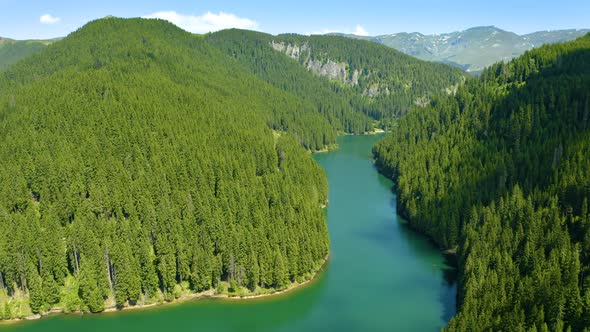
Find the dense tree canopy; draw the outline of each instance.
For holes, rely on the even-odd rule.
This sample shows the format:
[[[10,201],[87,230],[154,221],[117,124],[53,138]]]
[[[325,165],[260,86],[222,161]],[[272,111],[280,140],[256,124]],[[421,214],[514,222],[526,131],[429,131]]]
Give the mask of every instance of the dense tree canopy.
[[[381,126],[387,125],[393,117],[403,114],[414,104],[440,94],[463,81],[464,74],[461,70],[444,65],[422,61],[384,46],[365,41],[336,36],[304,36],[291,34],[275,36],[253,31],[230,29],[207,35],[206,40],[213,46],[235,58],[262,79],[287,92],[294,94],[307,101],[322,113],[339,132],[360,133],[372,130],[374,120],[382,121]],[[326,78],[318,80],[318,76],[308,70],[314,60],[319,67],[329,62],[344,66],[344,74],[340,81]],[[288,55],[272,48],[272,44],[280,44],[298,49]],[[374,95],[369,97],[369,91],[374,91]]]
[[[412,105],[418,104],[453,88],[464,80],[465,74],[460,69],[442,64],[419,60],[403,53],[387,47],[367,41],[331,35],[319,35],[305,36],[290,34],[278,36],[277,40],[300,45],[306,44],[310,50],[309,56],[313,59],[322,62],[330,61],[346,63],[347,69],[347,80],[352,81],[357,72],[358,84],[352,85],[352,89],[358,94],[365,95],[371,95],[371,90],[375,91],[373,98],[368,98],[364,106],[368,114],[377,119],[387,118],[392,116],[405,114]],[[306,60],[300,57],[300,63]]]
[[[484,71],[480,78],[471,80],[453,96],[435,99],[427,108],[410,112],[388,138],[373,148],[381,171],[395,179],[400,211],[414,227],[430,236],[442,247],[458,249],[460,282],[458,315],[450,322],[449,330],[465,331],[482,330],[582,330],[590,326],[590,229],[588,203],[590,193],[590,35],[574,41],[535,49],[508,63],[499,63]]]
[[[338,132],[361,133],[373,130],[373,122],[371,118],[351,105],[350,100],[356,95],[348,89],[341,89],[326,79],[321,79],[311,73],[297,62],[286,55],[276,51],[271,46],[273,36],[258,32],[232,29],[222,31],[207,35],[206,40],[213,46],[233,57],[250,69],[255,75],[290,94],[296,95],[307,102],[307,106],[319,111]]]
[[[0,80],[0,296],[0,315],[4,318],[45,311],[52,307],[98,312],[111,303],[122,305],[172,299],[184,291],[201,291],[218,288],[222,280],[233,288],[283,288],[292,282],[310,278],[325,260],[329,245],[325,217],[321,207],[327,200],[327,183],[322,171],[302,146],[313,150],[334,142],[334,131],[323,117],[305,106],[305,102],[264,82],[196,36],[160,20],[109,18],[95,21],[4,72]],[[18,301],[23,293],[26,306]]]
[[[5,318],[40,312],[59,306],[67,310],[101,311],[107,306],[169,300],[186,291],[222,290],[226,282],[231,289],[284,288],[291,282],[307,279],[322,265],[329,248],[325,218],[320,207],[327,201],[327,185],[324,175],[305,150],[320,150],[335,143],[336,132],[360,133],[373,130],[376,121],[401,111],[376,112],[378,99],[363,95],[363,86],[355,88],[315,75],[286,55],[273,50],[270,44],[274,37],[260,33],[232,30],[202,36],[192,35],[164,21],[108,18],[92,22],[60,41],[14,65],[0,75],[0,161],[0,311]],[[360,49],[373,50],[374,44],[356,45],[348,69],[356,71],[371,67],[361,79],[362,83],[366,75],[390,81],[415,71],[419,74],[408,78],[415,84],[427,85],[425,73],[432,71],[432,88],[419,89],[402,102],[407,109],[417,95],[432,94],[461,80],[462,75],[454,69],[418,61],[383,47],[374,52],[378,59],[361,68],[366,58]],[[302,36],[281,36],[284,41],[312,43],[321,55],[330,42],[336,50],[326,54],[338,61],[348,50],[342,37],[295,41]],[[388,76],[390,68],[406,68],[411,71]],[[391,85],[395,96],[403,92]]]

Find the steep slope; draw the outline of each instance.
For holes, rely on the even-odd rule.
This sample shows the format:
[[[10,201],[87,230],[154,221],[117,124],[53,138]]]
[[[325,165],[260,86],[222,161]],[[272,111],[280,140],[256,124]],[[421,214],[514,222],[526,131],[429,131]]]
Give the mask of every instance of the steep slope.
[[[281,131],[289,130],[306,148],[313,150],[323,149],[326,145],[335,143],[335,132],[313,106],[279,90],[251,77],[246,68],[206,45],[200,36],[193,35],[192,40],[184,46],[184,52],[178,51],[179,55],[167,55],[166,64],[172,70],[176,70],[175,81],[181,81],[188,77],[197,81],[199,85],[210,85],[205,75],[194,76],[195,72],[203,71],[199,67],[191,70],[190,63],[195,61],[189,58],[189,52],[202,51],[201,58],[210,58],[215,57],[227,70],[217,74],[228,76],[228,82],[222,82],[215,88],[228,94],[232,89],[225,85],[238,83],[237,77],[241,75],[249,77],[244,81],[251,81],[254,86],[262,84],[267,88],[261,92],[253,88],[250,95],[255,95],[258,101],[262,101],[268,105],[272,104],[271,111],[261,113],[273,129]],[[87,44],[82,49],[75,39],[61,43],[59,48],[49,47],[45,53],[36,56],[8,71],[5,76],[13,79],[6,84],[12,85],[30,82],[40,75],[49,75],[56,71],[66,68],[77,70],[99,69],[114,58],[125,58],[133,62],[133,51],[146,53],[149,59],[156,60],[157,55],[151,50],[140,50],[138,45],[136,50],[129,50],[121,46],[111,51],[106,50],[113,41],[105,40],[105,44],[101,44],[100,36],[92,36],[95,40],[83,41]],[[147,40],[141,47],[161,47],[166,51],[172,45],[151,45]],[[75,52],[77,57],[65,57],[62,52]],[[175,61],[184,61],[175,67],[169,65]],[[184,62],[189,63],[184,70],[179,68]]]
[[[467,331],[480,330],[582,330],[590,325],[590,217],[588,206],[590,193],[590,39],[589,35],[575,41],[543,47],[528,52],[507,64],[499,63],[484,71],[480,79],[472,79],[453,96],[436,100],[426,109],[411,112],[401,120],[393,134],[375,147],[374,152],[381,171],[395,179],[399,202],[398,207],[414,227],[427,234],[443,247],[458,250],[460,279],[459,313],[450,323],[449,330]]]
[[[342,89],[327,80],[317,77],[283,53],[275,51],[271,46],[273,36],[258,32],[232,29],[206,35],[206,40],[213,46],[233,57],[239,62],[248,67],[251,71],[262,79],[288,93],[298,97],[308,102],[324,116],[336,130],[342,133],[361,133],[373,130],[373,120],[363,112],[359,111],[359,107],[355,105],[361,102],[361,98],[348,89]]]
[[[27,40],[19,41],[0,37],[0,71],[17,62],[22,59],[43,49],[48,45],[58,40],[59,39],[49,40]]]
[[[265,289],[281,289],[311,277],[323,263],[328,251],[328,234],[321,205],[327,201],[326,177],[299,143],[317,135],[328,135],[332,130],[319,114],[305,111],[304,103],[249,74],[245,69],[197,37],[161,20],[107,18],[95,21],[2,73],[0,81],[0,298],[1,318],[17,317],[58,307],[68,311],[79,310],[97,312],[111,305],[122,306],[173,299],[185,293],[212,290],[241,294]]]
[[[543,45],[573,40],[582,36],[589,32],[590,30],[569,30],[541,31],[521,36],[492,26],[476,27],[461,31],[432,35],[426,35],[419,33],[400,33],[370,37],[362,37],[354,36],[354,38],[360,38],[382,44],[424,60],[441,62],[456,66],[470,72],[478,72],[488,66],[500,61],[507,61],[522,54],[526,51]]]
[[[337,127],[350,132],[357,132],[365,127],[366,120],[353,114],[359,113],[377,120],[385,119],[405,113],[411,105],[424,103],[431,97],[451,90],[463,81],[464,77],[460,70],[439,64],[434,64],[418,60],[383,46],[360,40],[353,40],[336,36],[313,36],[285,35],[273,36],[261,33],[239,30],[229,30],[208,35],[207,39],[211,44],[230,55],[247,66],[260,78],[288,92],[292,93],[313,103],[330,119],[341,118],[343,122]],[[324,79],[317,82],[317,75]]]

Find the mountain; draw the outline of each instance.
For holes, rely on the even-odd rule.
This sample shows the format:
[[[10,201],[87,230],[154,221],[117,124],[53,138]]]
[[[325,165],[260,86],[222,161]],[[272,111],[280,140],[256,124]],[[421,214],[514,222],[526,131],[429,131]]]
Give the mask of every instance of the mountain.
[[[311,278],[325,261],[330,246],[323,206],[327,199],[327,183],[323,172],[303,146],[311,149],[334,143],[334,130],[325,118],[303,101],[257,78],[246,68],[208,44],[202,36],[190,34],[163,20],[105,18],[92,22],[0,73],[0,266],[0,318],[21,317],[58,307],[66,311],[98,312],[108,308],[175,300],[182,295],[205,291],[234,295],[252,294],[282,289]]]
[[[48,40],[22,40],[22,41],[5,38],[0,37],[0,71],[22,59],[43,49],[48,45],[60,39],[59,38]]]
[[[535,46],[533,47],[538,47],[545,44],[549,44],[568,41],[578,38],[590,32],[590,30],[586,29],[571,29],[567,30],[541,31],[532,33],[521,36]]]
[[[393,117],[403,114],[414,104],[425,104],[433,96],[454,90],[465,78],[461,71],[438,64],[421,61],[386,47],[367,42],[350,42],[348,38],[329,36],[315,36],[283,35],[277,36],[246,30],[231,29],[205,35],[206,41],[212,46],[236,59],[240,65],[248,68],[253,74],[302,102],[302,112],[320,112],[325,119],[320,119],[313,124],[293,125],[307,117],[293,117],[293,112],[285,112],[272,123],[283,123],[272,128],[279,130],[288,121],[291,133],[296,135],[305,147],[314,150],[320,149],[335,142],[335,135],[328,130],[320,129],[329,136],[316,135],[312,138],[303,132],[303,127],[326,126],[326,121],[338,133],[362,133],[372,131],[376,126],[387,127]],[[15,41],[4,39],[7,50],[15,55],[2,57],[0,48],[0,60],[14,62],[45,47],[56,40],[44,41]],[[28,52],[15,52],[17,45],[30,45],[36,46]]]
[[[448,331],[501,330],[560,330],[586,331],[590,321],[590,120],[590,34],[573,41],[539,47],[507,63],[500,62],[484,70],[480,77],[469,79],[454,95],[435,99],[428,107],[410,111],[388,137],[374,147],[377,165],[384,174],[394,179],[398,195],[398,209],[414,228],[428,235],[443,248],[456,251],[459,271],[458,313],[449,324]]]
[[[0,291],[0,318],[9,319],[60,308],[64,311],[101,312],[107,307],[122,307],[168,301],[196,293],[238,295],[266,293],[291,287],[312,278],[325,262],[330,246],[323,207],[328,199],[326,176],[308,153],[335,145],[337,133],[363,133],[381,124],[392,131],[373,149],[378,170],[395,181],[398,209],[412,227],[425,234],[456,258],[459,284],[457,315],[449,322],[448,331],[511,330],[585,330],[590,324],[590,35],[575,40],[536,48],[510,61],[492,64],[477,78],[468,77],[460,69],[421,60],[367,40],[330,36],[269,35],[245,30],[230,30],[204,35],[193,35],[163,20],[107,18],[95,21],[0,71]],[[517,42],[520,36],[483,27],[464,32],[455,43],[468,50],[468,39]],[[553,32],[528,35],[530,44],[559,38]]]
[[[519,35],[491,26],[473,27],[463,31],[432,35],[426,35],[419,33],[400,33],[370,37],[354,37],[379,43],[424,60],[441,62],[456,66],[470,72],[478,72],[494,63],[501,61],[507,61],[522,54],[526,51],[542,45],[572,40],[582,36],[589,32],[590,30],[567,30],[545,31],[523,35]]]
[[[468,72],[478,73],[484,68],[498,61],[506,61],[522,54],[526,51],[542,45],[572,40],[590,32],[590,30],[577,29],[546,31],[541,31],[523,35],[508,32],[493,26],[476,27],[465,30],[437,35],[426,35],[419,33],[400,33],[370,37],[336,33],[328,34],[375,42],[395,49],[423,60],[440,62],[463,69]],[[0,70],[60,39],[42,40],[28,40],[18,41],[0,37]]]
[[[434,96],[451,92],[465,79],[465,75],[458,69],[443,65],[419,60],[387,47],[366,41],[352,40],[337,36],[304,36],[292,34],[274,36],[257,32],[232,29],[209,34],[205,37],[213,46],[231,56],[249,68],[256,76],[285,91],[301,97],[317,107],[320,111],[339,131],[357,133],[372,130],[372,120],[385,121],[404,113],[413,105],[426,103]]]
[[[0,318],[9,319],[61,308],[65,311],[99,312],[108,307],[120,307],[173,300],[184,295],[204,292],[233,295],[247,295],[284,289],[312,278],[325,261],[330,247],[323,206],[328,202],[326,176],[308,153],[335,145],[337,133],[361,133],[373,130],[376,124],[441,94],[448,94],[465,80],[465,74],[453,67],[418,60],[386,47],[368,42],[353,42],[341,37],[272,36],[249,31],[231,30],[202,36],[191,34],[164,20],[106,18],[91,22],[63,39],[42,47],[0,72],[0,314]]]

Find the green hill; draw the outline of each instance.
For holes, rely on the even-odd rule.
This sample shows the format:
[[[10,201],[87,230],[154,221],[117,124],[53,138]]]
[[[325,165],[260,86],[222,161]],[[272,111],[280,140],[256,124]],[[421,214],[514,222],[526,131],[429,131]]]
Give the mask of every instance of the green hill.
[[[298,96],[316,106],[325,117],[340,131],[357,133],[372,129],[369,119],[386,120],[394,116],[404,114],[412,105],[425,103],[433,96],[446,93],[451,90],[465,79],[460,70],[447,66],[421,61],[386,47],[365,41],[353,40],[336,36],[314,36],[284,35],[274,36],[263,33],[233,29],[214,33],[206,36],[207,41],[220,50],[235,58],[250,69],[255,75],[281,89]]]
[[[248,70],[209,45],[201,36],[195,36],[161,20],[107,18],[95,21],[0,73],[0,268],[0,318],[18,317],[60,306],[65,310],[102,311],[105,307],[169,300],[186,293],[213,290],[238,294],[284,288],[310,278],[324,262],[329,245],[324,213],[320,206],[327,201],[327,184],[323,173],[301,144],[313,150],[334,142],[334,132],[326,120],[300,100],[251,75]]]
[[[17,62],[22,59],[43,49],[48,45],[60,39],[46,40],[27,40],[19,41],[0,37],[0,71]]]
[[[459,266],[459,312],[449,325],[449,331],[500,330],[566,330],[581,331],[590,326],[590,217],[588,206],[590,195],[590,35],[575,41],[547,46],[530,51],[506,64],[500,63],[485,70],[479,79],[471,79],[452,96],[434,100],[429,107],[411,112],[400,121],[393,133],[374,148],[378,166],[385,174],[394,178],[398,192],[398,209],[415,228],[429,235],[442,247],[457,250]]]

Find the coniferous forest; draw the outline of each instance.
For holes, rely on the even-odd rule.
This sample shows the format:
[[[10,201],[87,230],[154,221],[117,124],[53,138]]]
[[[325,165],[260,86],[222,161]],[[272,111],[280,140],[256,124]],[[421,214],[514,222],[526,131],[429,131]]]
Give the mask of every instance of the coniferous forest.
[[[298,96],[313,105],[330,123],[340,133],[351,133],[360,134],[372,131],[375,124],[385,128],[391,123],[393,118],[403,114],[414,104],[424,102],[463,82],[465,74],[456,68],[440,64],[422,61],[389,48],[366,41],[350,39],[338,36],[320,35],[305,36],[290,34],[274,36],[258,32],[234,29],[229,29],[206,35],[207,42],[248,67],[256,76],[280,89]],[[270,45],[279,45],[285,47],[289,57],[274,49]],[[317,71],[328,76],[331,80],[317,80]]]
[[[590,217],[588,203],[590,194],[590,34],[575,41],[535,49],[508,63],[499,63],[485,70],[480,78],[470,80],[452,96],[436,98],[426,109],[414,110],[401,120],[391,135],[373,149],[381,172],[395,179],[399,210],[415,228],[431,237],[440,246],[457,252],[459,275],[458,313],[449,324],[448,331],[500,330],[535,331],[582,331],[590,327]]]
[[[272,49],[271,36],[242,30],[231,30],[202,36],[190,34],[163,20],[105,18],[91,23],[0,73],[0,119],[2,142],[0,149],[0,311],[2,319],[21,317],[59,307],[66,311],[101,312],[107,307],[169,301],[184,294],[208,291],[244,295],[283,289],[312,278],[325,261],[330,247],[323,208],[327,202],[327,184],[322,169],[312,160],[308,152],[334,147],[337,133],[361,133],[372,131],[386,116],[368,111],[377,102],[352,87],[314,74],[293,59]],[[381,62],[401,68],[408,65],[419,74],[411,82],[427,86],[428,72],[441,78],[430,88],[409,96],[403,103],[404,110],[412,105],[411,99],[436,94],[465,77],[457,69],[418,60],[383,47],[364,42],[360,45],[386,58]],[[403,76],[376,65],[372,75],[400,82]],[[342,48],[350,39],[331,36],[328,41]],[[407,93],[408,89],[390,84],[391,95]],[[354,56],[365,61],[358,46]],[[403,108],[392,108],[388,113],[403,112]]]
[[[457,311],[446,331],[589,331],[590,320],[590,34],[571,42],[539,47],[511,61],[491,66],[472,79],[455,67],[421,61],[381,45],[337,36],[273,35],[234,29],[201,35],[191,34],[163,20],[107,18],[92,22],[0,72],[0,319],[19,318],[61,307],[66,312],[100,312],[108,308],[168,301],[193,293],[248,295],[279,291],[312,279],[328,259],[330,245],[325,211],[329,193],[325,174],[309,153],[335,147],[337,135],[368,133],[381,126],[390,133],[372,149],[378,171],[394,180],[398,211],[411,225],[456,258],[458,281]]]
[[[205,43],[201,37],[189,34],[165,21],[110,18],[92,22],[62,41],[7,70],[1,78],[0,129],[0,286],[1,298],[12,297],[13,301],[4,301],[0,313],[2,319],[44,311],[57,305],[67,311],[103,311],[106,302],[122,305],[172,299],[185,291],[199,292],[220,287],[220,281],[228,282],[230,289],[280,288],[311,278],[327,257],[329,243],[322,205],[327,201],[327,185],[323,172],[301,145],[316,149],[334,141],[334,134],[326,121],[298,100],[248,74]]]

